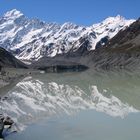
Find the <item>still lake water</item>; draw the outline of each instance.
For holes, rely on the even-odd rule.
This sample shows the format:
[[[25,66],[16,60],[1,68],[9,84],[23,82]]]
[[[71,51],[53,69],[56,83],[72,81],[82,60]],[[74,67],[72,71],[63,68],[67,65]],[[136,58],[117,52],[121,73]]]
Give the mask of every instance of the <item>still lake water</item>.
[[[74,73],[44,74],[40,74],[32,75],[23,79],[19,82],[12,85],[6,88],[6,90],[0,91],[4,96],[0,101],[0,112],[4,113],[12,117],[16,123],[18,131],[17,133],[9,134],[10,135],[5,134],[5,140],[74,140],[136,140],[140,139],[140,93],[140,73],[135,73],[122,71],[116,72],[99,72],[88,71],[84,72]]]

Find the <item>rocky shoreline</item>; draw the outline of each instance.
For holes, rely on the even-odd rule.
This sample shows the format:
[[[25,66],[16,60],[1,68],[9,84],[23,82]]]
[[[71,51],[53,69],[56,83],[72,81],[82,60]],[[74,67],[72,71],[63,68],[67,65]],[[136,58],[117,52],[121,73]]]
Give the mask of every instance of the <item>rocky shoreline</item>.
[[[14,123],[14,122],[9,116],[5,116],[2,114],[0,114],[0,139],[3,139],[4,138],[3,133],[5,129],[5,132],[12,128],[12,126]]]
[[[21,80],[25,77],[32,74],[37,73],[39,73],[39,71],[26,69],[9,68],[1,68],[0,73],[0,101],[2,102],[7,99],[6,93],[8,93],[9,89],[9,88],[13,87]],[[17,129],[16,124],[12,119],[10,116],[8,116],[2,112],[0,112],[0,140],[3,139],[4,139],[5,135],[8,135],[14,132],[17,132]]]

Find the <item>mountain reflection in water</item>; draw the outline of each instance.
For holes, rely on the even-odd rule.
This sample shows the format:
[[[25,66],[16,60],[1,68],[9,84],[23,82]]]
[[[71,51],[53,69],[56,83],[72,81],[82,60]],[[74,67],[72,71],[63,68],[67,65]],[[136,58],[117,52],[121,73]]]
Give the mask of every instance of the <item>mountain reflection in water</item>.
[[[14,119],[17,124],[21,125],[21,128],[26,125],[38,120],[42,118],[49,118],[52,116],[56,115],[58,116],[64,113],[70,115],[74,114],[80,110],[93,109],[97,111],[102,112],[113,117],[119,117],[124,118],[130,113],[134,113],[139,112],[140,106],[139,100],[140,95],[139,90],[140,92],[140,85],[139,87],[140,80],[140,76],[136,74],[132,74],[124,72],[92,72],[86,71],[88,72],[74,73],[48,74],[40,74],[27,77],[20,82],[8,92],[5,96],[8,97],[4,100],[2,97],[0,104],[1,108],[1,112],[6,114],[10,116]]]

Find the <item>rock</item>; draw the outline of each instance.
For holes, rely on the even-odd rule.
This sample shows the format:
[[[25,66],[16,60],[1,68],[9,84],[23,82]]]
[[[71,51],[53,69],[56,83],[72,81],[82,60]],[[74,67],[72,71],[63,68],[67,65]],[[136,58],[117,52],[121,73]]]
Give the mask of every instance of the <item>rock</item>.
[[[10,128],[11,128],[11,127],[14,123],[14,122],[11,118],[7,116],[5,117],[4,115],[0,114],[0,140],[3,139],[3,134],[2,136],[3,130],[7,130],[6,131]]]
[[[2,120],[0,120],[0,138],[3,138],[2,133],[4,128],[4,124]]]
[[[5,117],[3,121],[4,123],[4,125],[10,125],[11,126],[14,122],[11,118],[7,116],[8,117]]]

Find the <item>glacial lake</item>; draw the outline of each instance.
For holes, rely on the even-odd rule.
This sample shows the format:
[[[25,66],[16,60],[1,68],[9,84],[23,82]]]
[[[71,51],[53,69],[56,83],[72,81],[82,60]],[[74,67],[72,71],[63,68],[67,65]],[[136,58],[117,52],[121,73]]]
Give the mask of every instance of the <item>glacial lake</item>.
[[[140,78],[140,74],[126,71],[111,72],[99,71],[84,71],[86,72],[64,73],[58,73],[37,74],[31,75],[21,80],[11,86],[6,87],[6,89],[1,91],[0,92],[3,96],[0,101],[0,112],[5,114],[11,117],[16,123],[16,129],[19,131],[15,133],[4,133],[5,140],[139,140],[140,138]]]

